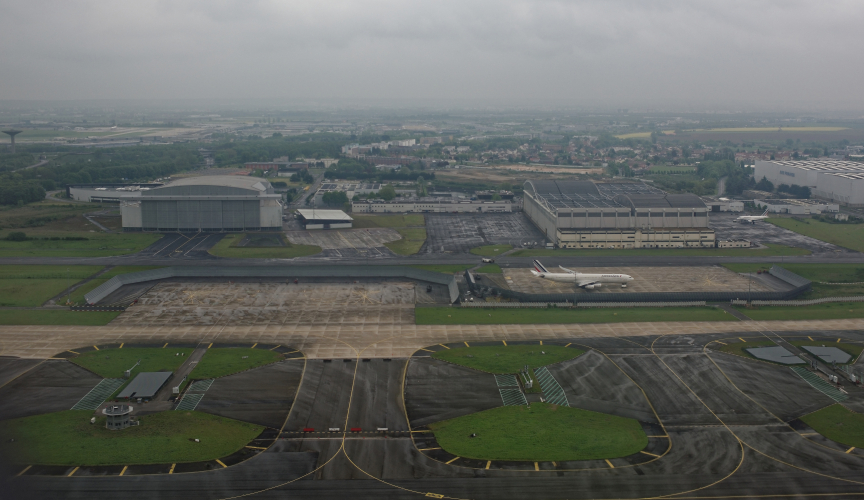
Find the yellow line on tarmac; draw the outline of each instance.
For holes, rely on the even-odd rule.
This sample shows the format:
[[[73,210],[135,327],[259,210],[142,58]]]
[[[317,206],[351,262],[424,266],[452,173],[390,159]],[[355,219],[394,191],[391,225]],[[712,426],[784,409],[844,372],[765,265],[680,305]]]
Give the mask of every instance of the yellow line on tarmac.
[[[431,448],[419,449],[419,451],[426,451],[442,449],[439,447],[433,447]]]
[[[224,468],[228,468],[227,467],[221,460],[217,459],[215,461]]]
[[[251,446],[247,445],[246,448],[262,450],[266,450],[268,448],[263,447]]]
[[[443,344],[438,344],[440,345],[446,349],[450,349],[450,348]]]
[[[658,455],[644,451],[645,450],[643,450],[639,452],[641,452],[642,453],[651,456],[659,458],[659,455]]]
[[[719,341],[714,341],[716,342],[723,345],[727,345],[726,343]]]
[[[535,471],[540,471],[538,462],[534,462]]]
[[[506,340],[502,340],[503,345],[506,346],[507,346]]]
[[[841,342],[841,338],[838,338],[836,342],[839,343]]]
[[[808,336],[808,338],[810,341],[814,341],[813,340],[811,336]]]
[[[464,341],[464,344],[467,346],[465,347],[470,347],[470,346],[467,341]]]
[[[98,351],[99,350],[98,346],[94,345],[93,344],[94,349]]]
[[[557,464],[554,460],[552,463],[554,467],[557,467]]]
[[[425,497],[442,499],[444,498],[444,495],[442,494],[438,494],[430,492],[428,492],[424,495]]]
[[[446,464],[449,464],[459,459],[460,457],[457,456],[450,460],[451,461],[446,462]]]
[[[121,343],[119,347],[119,349],[122,349],[125,344],[126,343]]]
[[[254,349],[258,344],[259,343],[256,343],[250,348]]]
[[[848,449],[845,453],[847,453],[847,454],[852,452],[855,448],[856,447],[852,447]]]
[[[124,475],[128,468],[128,466],[124,466],[119,475],[119,476],[123,476]]]
[[[570,347],[568,346],[573,344],[571,343],[567,343],[569,344],[565,345],[565,347]]]
[[[487,461],[487,463],[485,469],[488,470],[489,470],[491,465],[491,461]]]
[[[174,470],[176,466],[176,462],[175,464],[172,464],[169,470],[168,474],[173,474]]]
[[[207,349],[211,348],[213,345],[213,343],[210,343]]]
[[[277,349],[279,347],[281,347],[281,345],[278,345],[270,349],[269,350],[271,351]]]
[[[613,469],[615,468],[613,464],[607,459],[605,459],[605,461],[609,467]]]
[[[168,346],[168,342],[167,342],[163,345],[163,349],[167,347]]]
[[[419,349],[424,351],[431,352],[436,352],[428,349],[422,348],[421,348]]]
[[[26,467],[17,474],[16,473],[16,477],[19,476],[21,476],[27,472],[32,466],[33,465],[29,465]]]
[[[814,435],[818,435],[818,433],[814,433],[816,432],[812,433],[800,433],[801,436],[807,436]]]
[[[742,339],[744,338],[739,337],[739,341],[740,340],[745,343],[746,343],[746,340]]]
[[[74,354],[81,354],[77,352],[75,352],[77,351],[68,350],[66,351]]]
[[[432,432],[429,430],[413,430],[410,432],[415,433],[425,433]]]
[[[543,345],[543,341],[542,340],[538,341],[541,343],[538,345]]]
[[[70,477],[76,473],[79,469],[79,467],[75,467],[67,476],[68,477]]]

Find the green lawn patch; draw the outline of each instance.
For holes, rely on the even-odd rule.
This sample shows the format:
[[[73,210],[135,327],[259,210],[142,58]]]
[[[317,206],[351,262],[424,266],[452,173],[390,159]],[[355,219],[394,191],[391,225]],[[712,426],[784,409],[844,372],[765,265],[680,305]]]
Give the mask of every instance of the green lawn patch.
[[[209,253],[218,257],[233,258],[283,258],[287,259],[317,254],[322,251],[321,246],[293,244],[285,240],[285,246],[277,247],[240,247],[236,246],[246,236],[243,234],[228,234],[208,251]]]
[[[812,281],[812,290],[801,295],[797,299],[803,299],[829,297],[864,295],[864,264],[789,264],[777,262],[773,264],[724,264],[724,266],[737,273],[755,273],[759,271],[768,271],[772,265],[778,265],[807,279]]]
[[[532,369],[572,359],[584,353],[583,350],[553,345],[503,345],[497,346],[483,346],[452,348],[435,352],[431,357],[486,372],[499,374],[510,373],[516,373],[522,370],[528,364]]]
[[[40,265],[33,266],[25,265],[1,265],[0,270],[0,307],[38,307],[70,286],[100,271],[104,266],[62,266]]]
[[[81,236],[89,238],[85,241],[49,240],[7,241],[3,239],[9,231],[0,232],[0,257],[99,257],[123,255],[137,253],[160,239],[161,235],[146,233],[76,233],[52,232],[49,236],[65,237],[70,236],[77,237]],[[23,231],[29,236],[40,237],[45,236],[45,232],[32,234],[28,229]]]
[[[801,418],[803,422],[827,438],[842,444],[859,448],[864,446],[864,415],[852,411],[839,404],[835,404],[812,413]]]
[[[859,318],[864,317],[864,303],[860,302],[840,303],[829,303],[804,306],[757,306],[747,309],[740,306],[734,306],[752,319],[757,321],[778,320],[812,320],[845,319]]]
[[[577,256],[709,256],[754,257],[811,255],[810,250],[782,245],[767,244],[765,249],[729,248],[714,248],[700,249],[696,248],[642,249],[556,249],[552,250],[539,248],[518,250],[508,255],[515,257]]]
[[[753,359],[758,359],[743,349],[762,347],[772,347],[778,345],[774,342],[769,340],[748,340],[745,342],[741,342],[727,343],[727,345],[723,345],[718,349],[722,352],[739,355],[740,356]]]
[[[262,366],[282,360],[284,355],[276,352],[263,349],[239,348],[213,348],[208,350],[200,361],[189,375],[189,379],[204,379],[215,378],[229,375],[253,368]]]
[[[816,346],[835,347],[851,355],[852,357],[848,363],[851,364],[855,362],[864,348],[862,345],[828,341],[817,337],[815,341],[803,340],[799,340],[791,341],[790,343],[798,347],[809,346]]]
[[[402,239],[384,243],[385,246],[398,255],[412,255],[417,253],[425,242],[427,235],[425,228],[400,228],[396,230],[402,237]]]
[[[97,417],[96,424],[89,424],[93,412],[88,410],[71,410],[4,421],[0,429],[0,454],[19,464],[38,464],[78,466],[147,464],[152,463],[178,463],[211,460],[227,456],[239,450],[263,431],[261,426],[199,412],[168,411],[139,417],[140,425],[119,431],[105,430],[105,417]]]
[[[351,215],[354,220],[353,228],[377,228],[381,227],[386,228],[415,227],[425,226],[425,219],[423,215],[417,214],[402,215],[396,214],[391,215]]]
[[[767,222],[792,231],[846,248],[858,251],[864,251],[864,224],[833,224],[811,219],[800,220],[789,218],[769,218]]]
[[[448,265],[413,265],[409,267],[440,273],[448,274],[452,274],[461,273],[473,266],[469,264],[456,264]]]
[[[483,460],[552,461],[587,460],[625,457],[638,452],[647,446],[648,439],[637,420],[580,409],[534,402],[529,409],[524,406],[504,406],[436,423],[430,425],[440,446],[448,452],[461,457]],[[470,434],[478,434],[470,439]]]
[[[500,244],[498,245],[490,245],[473,248],[470,251],[471,254],[488,257],[492,257],[497,256],[512,249],[512,245],[506,244]]]
[[[58,325],[81,326],[102,326],[108,324],[122,312],[77,312],[68,310],[34,309],[25,309],[23,310],[0,310],[0,325]]]
[[[567,309],[561,308],[533,309],[483,309],[448,307],[415,308],[415,321],[417,325],[480,324],[553,324],[588,323],[645,322],[676,321],[736,321],[735,317],[718,308],[708,307],[624,308],[589,308]]]
[[[477,273],[488,274],[501,274],[502,270],[498,264],[488,264],[481,267],[476,270]]]
[[[141,372],[168,371],[173,372],[183,363],[194,350],[193,348],[183,347],[173,348],[169,346],[165,348],[114,348],[89,351],[70,359],[70,361],[105,378],[120,378],[124,376],[124,371],[132,367],[140,358],[141,362],[132,372],[132,376]],[[186,355],[177,356],[176,353],[182,353]],[[77,313],[83,315],[88,313]]]

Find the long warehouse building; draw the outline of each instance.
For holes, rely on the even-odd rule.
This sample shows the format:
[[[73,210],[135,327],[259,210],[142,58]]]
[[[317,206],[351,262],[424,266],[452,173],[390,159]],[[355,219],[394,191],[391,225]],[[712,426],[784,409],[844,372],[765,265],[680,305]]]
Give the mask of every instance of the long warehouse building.
[[[715,232],[708,227],[708,209],[700,197],[690,194],[669,194],[642,183],[597,183],[586,181],[529,180],[524,183],[524,209],[527,216],[547,237],[552,243],[561,248],[646,248],[715,247]]]
[[[855,207],[864,206],[864,163],[848,161],[821,160],[785,161],[772,160],[770,161],[756,161],[754,169],[754,177],[758,181],[764,177],[775,185],[783,184],[809,187],[813,196],[845,205]]]
[[[122,224],[124,231],[178,231],[183,232],[218,231],[278,231],[282,229],[282,217],[283,207],[280,194],[276,193],[270,183],[260,178],[240,176],[202,176],[181,179],[161,187],[143,191],[137,191],[120,194]]]

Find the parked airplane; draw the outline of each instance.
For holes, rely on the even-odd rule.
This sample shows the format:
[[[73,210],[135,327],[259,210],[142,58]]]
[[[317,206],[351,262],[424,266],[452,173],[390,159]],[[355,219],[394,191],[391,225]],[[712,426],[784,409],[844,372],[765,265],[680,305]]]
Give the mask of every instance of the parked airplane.
[[[534,270],[531,271],[534,276],[554,281],[568,283],[574,283],[583,288],[589,289],[601,288],[603,283],[621,284],[622,289],[627,287],[627,283],[633,280],[631,276],[623,274],[589,274],[581,273],[559,266],[565,273],[550,273],[538,260],[534,260]]]
[[[746,223],[755,224],[756,221],[760,221],[768,218],[768,209],[766,208],[765,212],[760,216],[750,216],[746,215],[740,216],[734,220],[737,222],[741,222]]]

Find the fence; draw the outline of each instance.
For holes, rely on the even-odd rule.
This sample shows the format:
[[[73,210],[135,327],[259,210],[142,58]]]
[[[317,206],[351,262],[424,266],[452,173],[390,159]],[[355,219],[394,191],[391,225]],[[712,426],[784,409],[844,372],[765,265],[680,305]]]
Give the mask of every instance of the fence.
[[[561,308],[569,308],[573,306],[573,304],[568,302],[550,303],[542,302],[462,302],[459,306],[469,308],[547,308],[551,306]]]
[[[755,300],[751,302],[752,305],[777,306],[803,306],[827,303],[850,302],[864,302],[864,296],[854,296],[850,297],[830,297],[808,300]],[[747,305],[747,300],[733,300],[729,302],[733,305]]]
[[[117,275],[85,295],[86,304],[96,304],[124,285],[174,278],[346,278],[403,278],[443,285],[447,285],[451,302],[455,302],[460,295],[454,275],[438,273],[404,266],[336,266],[272,267],[260,266],[236,267],[210,266],[188,266],[186,267],[169,267]]]
[[[591,303],[578,303],[576,307],[593,308],[639,307],[689,307],[706,306],[706,301],[687,301],[685,302],[613,302]]]

